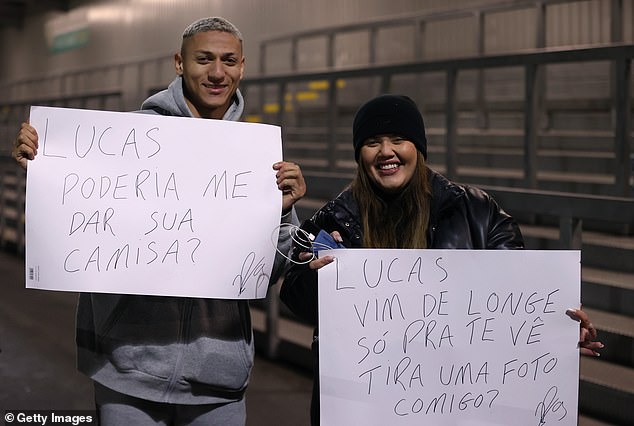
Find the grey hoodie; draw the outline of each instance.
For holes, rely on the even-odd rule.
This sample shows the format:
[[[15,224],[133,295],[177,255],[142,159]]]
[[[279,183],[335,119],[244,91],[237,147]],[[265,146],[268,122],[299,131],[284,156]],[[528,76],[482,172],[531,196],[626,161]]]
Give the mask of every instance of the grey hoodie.
[[[79,300],[77,318],[78,369],[102,385],[128,395],[152,401],[181,404],[204,404],[228,402],[241,399],[247,386],[253,362],[254,350],[249,306],[246,300],[208,299],[111,294],[81,293]],[[192,117],[184,98],[181,78],[177,77],[166,89],[148,98],[142,105],[141,113]],[[224,119],[238,121],[243,111],[245,102],[238,91]],[[287,266],[286,258],[277,253],[272,273],[271,284],[275,283]],[[281,231],[278,243],[278,252],[289,253],[291,243],[289,234]],[[299,223],[294,210],[282,218],[283,222]],[[199,285],[206,285],[202,278]]]
[[[169,84],[168,88],[151,96],[142,103],[140,112],[154,114],[185,117],[193,117],[184,98],[182,77],[178,76]],[[232,103],[223,117],[223,120],[238,121],[244,110],[244,100],[241,93],[238,89]]]

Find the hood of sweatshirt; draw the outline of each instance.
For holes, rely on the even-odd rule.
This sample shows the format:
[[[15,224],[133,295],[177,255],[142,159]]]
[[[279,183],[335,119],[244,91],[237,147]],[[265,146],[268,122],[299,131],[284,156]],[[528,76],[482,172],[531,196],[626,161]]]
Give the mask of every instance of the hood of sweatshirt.
[[[149,97],[142,103],[141,112],[146,113],[164,115],[187,117],[193,117],[184,97],[182,77],[178,75],[169,85],[166,89],[159,92]],[[235,94],[232,102],[227,111],[223,117],[224,120],[237,121],[239,120],[244,110],[244,100],[242,95],[238,88]]]

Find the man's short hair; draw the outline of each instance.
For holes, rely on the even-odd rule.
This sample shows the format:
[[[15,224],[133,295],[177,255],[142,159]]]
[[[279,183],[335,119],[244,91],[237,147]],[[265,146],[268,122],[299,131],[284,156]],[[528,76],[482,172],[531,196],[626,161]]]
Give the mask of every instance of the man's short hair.
[[[206,17],[198,20],[190,24],[184,31],[182,35],[183,40],[192,36],[200,32],[215,31],[220,31],[229,33],[235,36],[240,42],[242,45],[243,39],[242,35],[235,25],[221,17]]]

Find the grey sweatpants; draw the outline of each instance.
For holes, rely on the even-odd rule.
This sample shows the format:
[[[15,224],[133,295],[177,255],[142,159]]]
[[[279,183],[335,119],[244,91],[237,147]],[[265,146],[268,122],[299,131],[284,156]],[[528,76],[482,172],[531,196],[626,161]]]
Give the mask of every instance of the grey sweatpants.
[[[95,382],[95,399],[98,419],[101,426],[128,426],[132,425],[139,426],[150,425],[183,426],[244,426],[246,422],[246,407],[244,398],[238,401],[224,404],[189,405],[161,403],[141,399],[122,394],[99,384]]]

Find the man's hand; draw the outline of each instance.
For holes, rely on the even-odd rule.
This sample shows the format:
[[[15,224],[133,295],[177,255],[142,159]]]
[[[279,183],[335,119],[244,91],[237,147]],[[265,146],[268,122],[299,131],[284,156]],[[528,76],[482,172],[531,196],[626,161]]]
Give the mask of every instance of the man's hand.
[[[26,169],[28,160],[33,160],[37,154],[38,144],[38,135],[34,127],[31,126],[27,123],[22,123],[20,131],[13,145],[12,157],[18,162],[23,169]]]
[[[282,214],[288,213],[294,204],[306,194],[306,185],[300,168],[296,163],[281,161],[273,165],[273,169],[278,171],[277,172],[276,176],[278,188],[283,192]]]

